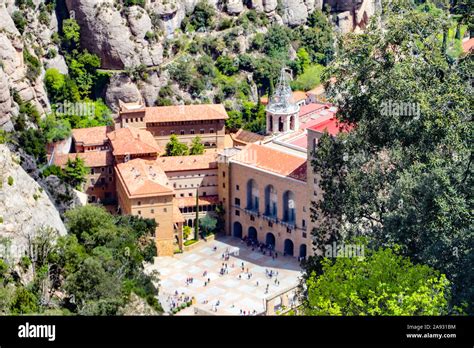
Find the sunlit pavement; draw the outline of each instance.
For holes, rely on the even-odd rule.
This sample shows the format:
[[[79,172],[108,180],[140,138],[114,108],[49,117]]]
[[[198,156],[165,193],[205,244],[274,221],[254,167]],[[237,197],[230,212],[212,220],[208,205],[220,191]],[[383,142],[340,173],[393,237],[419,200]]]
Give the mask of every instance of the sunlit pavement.
[[[301,273],[301,269],[296,258],[279,256],[275,259],[256,250],[252,251],[246,244],[239,239],[228,237],[222,237],[217,240],[202,243],[193,250],[170,257],[156,257],[154,263],[146,266],[147,271],[157,270],[159,273],[160,301],[165,311],[171,311],[166,299],[176,292],[196,298],[196,304],[179,312],[178,315],[194,315],[194,306],[217,315],[241,315],[240,311],[260,313],[264,311],[264,299],[298,284]],[[227,263],[229,272],[223,276],[219,273],[223,263]],[[266,275],[266,269],[278,272],[278,276],[273,276],[270,280]],[[222,255],[227,249],[231,255],[228,261],[222,260]],[[186,285],[186,278],[194,278],[193,284]],[[248,280],[247,269],[253,275]],[[210,279],[210,283],[205,286],[204,282]],[[275,277],[280,283],[275,285]],[[242,273],[242,261],[245,265]],[[207,271],[207,275],[203,276],[203,271]],[[265,289],[269,285],[267,294]],[[216,252],[212,249],[217,246]],[[216,307],[217,301],[221,303]]]

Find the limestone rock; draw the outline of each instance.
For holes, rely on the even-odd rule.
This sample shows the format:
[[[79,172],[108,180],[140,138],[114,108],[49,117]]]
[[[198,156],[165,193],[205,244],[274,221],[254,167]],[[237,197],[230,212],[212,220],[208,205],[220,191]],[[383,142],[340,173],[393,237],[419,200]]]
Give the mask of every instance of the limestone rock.
[[[226,5],[227,13],[231,14],[232,15],[237,15],[239,14],[244,10],[244,6],[242,0],[227,0]]]
[[[0,70],[0,128],[9,131],[13,130],[13,125],[10,119],[12,110],[12,104],[10,92],[8,86],[8,79],[5,73],[1,67]]]
[[[109,107],[116,113],[119,109],[119,100],[126,102],[136,102],[142,99],[140,92],[136,84],[132,82],[130,78],[123,74],[112,76],[106,92],[106,102]]]
[[[307,9],[303,0],[282,0],[282,18],[285,25],[292,26],[296,26],[304,24],[306,22],[308,15]]]
[[[0,219],[0,237],[11,239],[10,255],[13,260],[18,260],[24,253],[28,244],[28,239],[35,235],[39,228],[48,226],[58,231],[59,235],[66,235],[66,229],[62,220],[52,201],[43,188],[29,176],[19,164],[19,158],[13,154],[7,146],[3,144],[0,147],[0,181],[2,185],[0,188],[0,214],[2,219]]]
[[[84,47],[101,58],[102,67],[112,69],[121,69],[125,67],[139,66],[140,62],[134,50],[135,46],[131,39],[132,35],[126,21],[115,7],[113,0],[65,0],[69,10],[74,11],[75,17],[81,28],[81,42]]]
[[[144,9],[139,6],[131,6],[128,11],[127,17],[131,32],[137,37],[142,39],[145,38],[146,33],[152,31],[152,25],[151,20],[147,13]]]

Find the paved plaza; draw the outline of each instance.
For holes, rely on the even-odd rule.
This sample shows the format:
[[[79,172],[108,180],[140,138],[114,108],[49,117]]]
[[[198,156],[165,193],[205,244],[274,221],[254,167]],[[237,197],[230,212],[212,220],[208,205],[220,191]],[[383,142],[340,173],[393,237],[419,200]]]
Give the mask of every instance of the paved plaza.
[[[179,312],[180,315],[194,314],[194,306],[217,315],[241,315],[241,310],[247,313],[262,313],[264,309],[264,299],[297,285],[301,274],[301,269],[296,258],[280,255],[275,259],[255,249],[254,251],[239,239],[231,237],[222,237],[217,240],[203,242],[193,250],[170,257],[156,257],[154,264],[146,267],[148,272],[156,269],[159,273],[160,301],[165,311],[170,311],[169,299],[177,291],[179,295],[195,297],[196,304]],[[228,274],[221,275],[220,270],[223,263],[227,264]],[[228,261],[223,260],[222,255],[227,252],[231,255]],[[266,274],[267,270],[279,275],[270,278]],[[186,284],[187,278],[194,278],[191,284]],[[242,263],[244,263],[244,271],[242,271]],[[204,284],[210,279],[209,285]],[[207,276],[202,275],[207,270]],[[268,293],[265,292],[268,283]],[[250,272],[251,278],[247,279]]]

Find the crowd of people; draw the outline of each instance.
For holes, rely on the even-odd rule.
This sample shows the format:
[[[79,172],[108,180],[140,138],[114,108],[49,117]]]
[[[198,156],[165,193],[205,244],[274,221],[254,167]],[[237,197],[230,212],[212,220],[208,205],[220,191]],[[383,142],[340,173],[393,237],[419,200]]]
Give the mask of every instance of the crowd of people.
[[[250,268],[242,261],[238,266],[230,259],[233,254],[237,255],[239,254],[226,248],[221,255],[222,262],[218,273],[221,277],[232,273],[235,274],[234,270],[238,269],[240,271],[237,276],[237,280],[251,280],[253,276]],[[263,254],[275,259],[279,256],[273,249],[273,245],[267,245],[248,238],[244,236],[243,241],[253,251],[257,250]],[[269,292],[271,280],[275,286],[279,286],[280,282],[278,279],[278,272],[270,269],[265,269],[265,276],[270,282],[266,284],[264,292],[266,294],[270,293]],[[177,292],[174,297],[168,299],[171,309],[178,307],[183,303],[185,303],[190,300],[189,296],[185,296],[183,292],[180,296]],[[207,269],[202,274],[203,282],[204,286],[208,286],[211,281]],[[256,315],[257,311],[255,310],[239,309],[240,315]],[[211,306],[210,309],[213,312],[217,312],[221,303],[218,298]],[[186,286],[196,283],[194,277],[188,277],[185,281]],[[200,302],[205,305],[209,305],[209,300],[205,299]],[[211,249],[215,252],[219,252],[216,246]],[[258,279],[256,282],[256,287],[260,286]],[[230,308],[236,308],[233,303]]]

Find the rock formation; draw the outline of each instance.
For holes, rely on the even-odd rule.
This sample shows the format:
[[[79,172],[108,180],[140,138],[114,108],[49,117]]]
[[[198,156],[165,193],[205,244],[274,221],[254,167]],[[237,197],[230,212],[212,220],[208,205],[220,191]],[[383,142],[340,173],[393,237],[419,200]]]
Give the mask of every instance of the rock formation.
[[[20,165],[20,158],[16,155],[12,153],[6,145],[0,145],[0,238],[5,238],[9,239],[11,243],[10,248],[11,258],[16,260],[23,256],[28,244],[28,240],[36,234],[39,228],[46,227],[50,227],[56,230],[61,235],[66,235],[66,229],[54,204],[44,189],[28,175]]]

